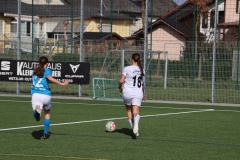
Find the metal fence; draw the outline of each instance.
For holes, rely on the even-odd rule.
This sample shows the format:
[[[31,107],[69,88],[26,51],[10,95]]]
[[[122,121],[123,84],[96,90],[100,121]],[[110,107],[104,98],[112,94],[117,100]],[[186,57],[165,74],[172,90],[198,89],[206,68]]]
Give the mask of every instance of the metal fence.
[[[189,1],[180,5],[168,0],[159,2],[154,0],[143,3],[139,1],[125,0],[121,2],[110,0],[88,1],[78,0],[51,0],[47,1],[41,0],[36,1],[28,0],[22,0],[20,4],[21,12],[17,12],[19,2],[8,0],[0,3],[6,7],[0,9],[0,59],[38,60],[41,55],[47,56],[52,61],[61,61],[76,62],[80,61],[89,62],[91,66],[91,84],[81,86],[73,85],[62,87],[52,84],[52,95],[79,96],[79,87],[81,87],[81,96],[95,98],[97,93],[99,97],[118,99],[122,97],[118,93],[117,85],[123,66],[130,65],[130,57],[133,52],[139,52],[143,57],[142,61],[146,71],[146,90],[148,99],[155,100],[229,103],[239,103],[239,46],[239,31],[237,5],[234,0],[224,1],[225,0],[213,1],[206,4],[208,17],[196,16],[201,14],[198,0]],[[19,88],[19,94],[29,94],[30,83],[0,82],[0,93],[17,93]],[[148,17],[145,31],[143,27],[144,23],[143,14]],[[140,11],[145,4],[146,12]],[[80,6],[84,1],[84,7]],[[81,17],[85,20],[81,22]]]

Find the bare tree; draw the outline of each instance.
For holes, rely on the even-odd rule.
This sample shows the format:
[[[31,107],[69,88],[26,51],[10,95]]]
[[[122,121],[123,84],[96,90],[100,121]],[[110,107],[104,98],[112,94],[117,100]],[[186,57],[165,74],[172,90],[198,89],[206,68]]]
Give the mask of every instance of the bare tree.
[[[145,33],[145,26],[146,28],[145,23],[146,16],[145,18],[146,6],[146,0],[142,0],[141,14],[142,20],[143,30]]]
[[[195,30],[195,40],[197,43],[198,39],[198,35],[200,26],[200,18],[202,17],[203,19],[208,17],[209,13],[209,9],[208,4],[213,1],[211,0],[189,0],[187,1],[192,2],[195,6],[196,4],[196,9],[195,7],[193,8],[197,10],[193,12],[195,13],[193,14],[197,14],[193,16],[196,16],[195,27],[196,27]],[[195,45],[195,61],[197,58],[197,44],[196,42]]]
[[[188,1],[193,3],[194,5],[194,13],[196,17],[195,22],[195,51],[194,49],[195,57],[195,61],[197,61],[197,59],[198,55],[199,55],[199,65],[198,75],[198,79],[201,79],[202,65],[202,55],[201,53],[199,54],[198,53],[198,36],[200,25],[200,18],[204,18],[202,19],[208,18],[209,13],[209,9],[208,4],[212,2],[212,0],[188,0]]]

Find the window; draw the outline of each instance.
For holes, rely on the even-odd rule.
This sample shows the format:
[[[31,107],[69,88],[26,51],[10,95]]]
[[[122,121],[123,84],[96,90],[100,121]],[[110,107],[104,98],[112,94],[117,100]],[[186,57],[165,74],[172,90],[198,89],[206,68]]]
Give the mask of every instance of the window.
[[[111,32],[111,26],[109,25],[102,25],[102,32]]]
[[[50,38],[54,38],[54,33],[52,32],[47,32],[47,37]]]
[[[202,18],[202,28],[207,28],[208,26],[208,18]]]
[[[2,19],[1,21],[0,19],[0,34],[3,34],[4,30],[3,24],[4,24]]]
[[[215,10],[212,10],[210,14],[210,27],[213,28],[214,28],[215,14]],[[225,19],[225,12],[223,11],[219,11],[219,13],[218,22],[216,23],[224,23]]]
[[[26,22],[21,22],[21,34],[26,34]]]
[[[11,33],[17,33],[17,23],[11,23]]]
[[[210,27],[213,28],[214,28],[215,14],[215,10],[212,10],[210,14]]]
[[[240,5],[240,0],[236,0],[236,13],[239,13]]]
[[[218,23],[224,23],[225,19],[225,15],[224,11],[219,11],[219,19]]]
[[[27,35],[30,36],[31,32],[31,23],[29,22],[27,22],[26,31]]]

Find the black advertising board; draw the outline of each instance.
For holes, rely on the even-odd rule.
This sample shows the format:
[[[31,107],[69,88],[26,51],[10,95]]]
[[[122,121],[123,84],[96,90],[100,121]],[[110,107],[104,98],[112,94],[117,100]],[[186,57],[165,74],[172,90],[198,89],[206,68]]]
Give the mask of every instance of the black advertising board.
[[[90,80],[90,63],[84,62],[49,62],[47,68],[51,69],[52,71],[52,76],[56,79],[62,82],[67,81],[67,80],[72,84],[89,84]],[[4,60],[0,59],[0,81],[23,82],[31,82],[31,78],[34,71],[38,64],[38,62],[36,61],[13,60]]]

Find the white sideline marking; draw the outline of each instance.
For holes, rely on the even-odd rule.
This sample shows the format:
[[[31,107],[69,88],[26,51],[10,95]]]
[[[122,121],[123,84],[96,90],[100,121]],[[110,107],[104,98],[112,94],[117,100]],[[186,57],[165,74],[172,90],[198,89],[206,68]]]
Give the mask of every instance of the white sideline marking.
[[[234,110],[216,110],[214,111],[225,112],[240,112],[240,111]]]
[[[92,120],[86,121],[72,122],[64,123],[52,124],[49,126],[57,126],[64,125],[77,124],[86,123],[97,122],[106,121],[113,120],[126,119],[126,117],[121,117],[117,118],[112,118],[106,119]],[[214,111],[214,109],[205,109],[207,110],[195,111],[183,112],[171,113],[161,114],[149,115],[141,116],[141,118],[148,117],[164,116],[169,115],[178,115],[182,114],[197,113],[203,112]],[[39,125],[35,126],[28,126],[24,127],[12,128],[0,129],[0,133],[2,131],[17,130],[22,129],[32,128],[43,127],[43,125]]]
[[[120,105],[108,104],[99,104],[83,103],[73,103],[57,102],[52,102],[50,103],[59,104],[80,104],[92,106],[102,106],[100,105],[107,106],[120,106],[124,107],[124,104]],[[183,108],[167,107],[163,107],[147,106],[141,106],[141,108],[153,108],[160,109],[164,108],[171,109],[178,109],[193,110],[204,110],[204,109],[188,108]],[[9,100],[0,100],[0,101],[13,102],[31,103],[30,101],[25,101]]]

